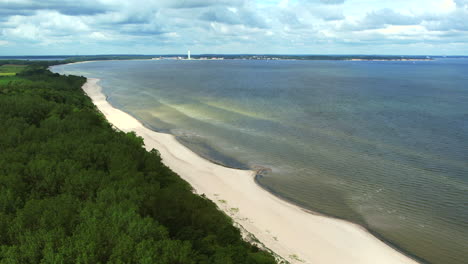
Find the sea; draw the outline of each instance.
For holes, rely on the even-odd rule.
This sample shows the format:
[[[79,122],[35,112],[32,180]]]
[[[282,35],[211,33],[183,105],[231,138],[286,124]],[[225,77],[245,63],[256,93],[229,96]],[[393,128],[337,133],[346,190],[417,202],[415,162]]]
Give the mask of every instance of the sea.
[[[231,60],[148,60],[102,61],[54,66],[54,72],[98,78],[105,94],[112,105],[129,113],[153,130],[173,134],[182,143],[203,157],[229,167],[258,170],[256,183],[277,196],[310,210],[359,224],[396,249],[424,263],[457,264],[467,262],[468,253],[468,58],[438,58],[430,61],[371,61]]]

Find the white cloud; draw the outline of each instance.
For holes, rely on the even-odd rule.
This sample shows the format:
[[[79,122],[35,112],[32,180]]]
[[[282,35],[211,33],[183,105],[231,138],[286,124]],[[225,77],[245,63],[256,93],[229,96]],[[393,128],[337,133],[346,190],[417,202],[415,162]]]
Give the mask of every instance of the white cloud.
[[[5,37],[13,39],[26,40],[30,40],[39,41],[43,39],[42,32],[37,26],[30,24],[21,24],[17,26],[18,27],[4,29],[2,32],[4,36]]]
[[[451,12],[455,10],[456,9],[456,5],[454,1],[452,0],[443,0],[440,4],[439,6],[441,11],[446,12]]]
[[[46,0],[40,1],[24,0],[0,1],[0,38],[3,43],[22,43],[21,48],[40,44],[67,50],[104,50],[108,53],[131,53],[138,49],[138,53],[176,53],[189,47],[196,47],[198,52],[253,53],[305,53],[320,50],[332,53],[357,53],[369,50],[370,44],[374,50],[390,51],[394,53],[406,53],[406,47],[413,47],[424,42],[425,47],[430,47],[429,43],[433,43],[435,53],[443,44],[467,52],[468,12],[468,0],[401,0],[385,1],[363,0],[212,0],[144,0],[136,2],[129,0]],[[23,52],[12,45],[2,44],[2,52]]]
[[[89,36],[90,39],[106,41],[112,40],[116,40],[115,38],[106,33],[102,32],[92,32]]]

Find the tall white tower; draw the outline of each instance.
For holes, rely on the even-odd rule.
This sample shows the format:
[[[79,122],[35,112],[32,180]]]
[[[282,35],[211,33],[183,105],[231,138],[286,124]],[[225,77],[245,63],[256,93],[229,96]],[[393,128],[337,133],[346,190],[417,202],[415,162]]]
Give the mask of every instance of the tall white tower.
[[[192,59],[191,58],[191,54],[189,49],[188,51],[188,60]]]

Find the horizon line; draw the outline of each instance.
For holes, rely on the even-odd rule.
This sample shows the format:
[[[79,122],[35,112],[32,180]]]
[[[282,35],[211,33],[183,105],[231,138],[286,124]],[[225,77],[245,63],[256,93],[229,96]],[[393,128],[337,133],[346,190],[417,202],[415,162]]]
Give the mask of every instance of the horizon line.
[[[282,56],[424,56],[447,57],[468,57],[468,55],[460,55],[462,54],[455,55],[433,54],[343,54],[300,54],[296,53],[292,54],[270,53],[201,53],[195,54],[191,53],[191,56],[214,55],[240,56],[244,55],[249,56],[259,55]],[[165,56],[188,55],[185,53],[176,53],[154,54],[117,54],[90,54],[74,55],[66,54],[54,55],[50,54],[44,55],[0,55],[0,57],[72,57],[95,56]]]

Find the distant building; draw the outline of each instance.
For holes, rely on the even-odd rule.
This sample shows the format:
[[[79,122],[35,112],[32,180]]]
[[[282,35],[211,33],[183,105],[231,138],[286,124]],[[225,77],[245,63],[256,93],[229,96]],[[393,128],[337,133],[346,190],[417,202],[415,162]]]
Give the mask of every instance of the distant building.
[[[188,50],[188,54],[187,59],[190,60],[191,59],[191,55],[190,50]]]

